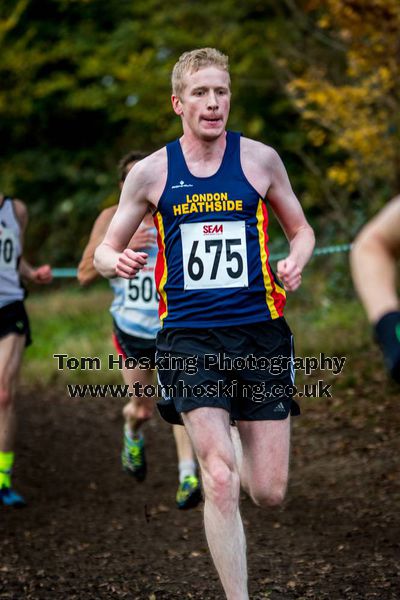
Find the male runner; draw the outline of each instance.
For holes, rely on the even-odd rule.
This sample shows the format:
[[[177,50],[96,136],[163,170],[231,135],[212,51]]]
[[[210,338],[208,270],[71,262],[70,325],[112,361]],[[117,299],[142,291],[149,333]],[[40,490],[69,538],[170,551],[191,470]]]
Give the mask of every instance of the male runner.
[[[39,284],[48,284],[52,278],[50,265],[44,265],[35,269],[22,257],[24,235],[28,220],[27,208],[22,201],[0,195],[0,505],[5,506],[21,507],[26,504],[22,496],[12,488],[11,476],[14,459],[14,448],[16,421],[15,408],[16,385],[24,347],[31,343],[29,322],[23,302],[25,294],[21,279]]]
[[[293,291],[300,285],[302,271],[313,251],[314,235],[292,190],[282,161],[273,149],[225,129],[230,107],[230,81],[227,57],[215,49],[205,48],[182,54],[172,73],[172,106],[184,126],[182,137],[138,163],[129,174],[122,192],[120,204],[102,244],[96,249],[95,264],[103,275],[130,278],[146,265],[147,255],[126,247],[150,206],[158,229],[159,253],[156,268],[156,280],[160,296],[160,316],[164,324],[157,337],[158,356],[165,361],[165,369],[159,367],[160,382],[168,388],[162,409],[170,420],[181,416],[194,446],[201,470],[205,498],[204,517],[206,534],[212,557],[228,599],[248,600],[246,546],[239,506],[240,482],[259,506],[275,506],[283,500],[288,478],[290,413],[299,411],[292,399],[291,333],[283,317],[285,290]],[[276,214],[290,243],[290,254],[278,264],[279,283],[268,262],[268,203]],[[188,358],[192,355],[199,361],[197,373],[190,376],[185,364],[169,369],[167,358]],[[239,466],[235,454],[230,428],[232,418],[237,422],[243,453]],[[280,362],[282,370],[258,368],[259,357]],[[242,359],[242,367],[232,371],[227,364],[219,362],[224,359]]]
[[[156,232],[150,212],[147,212],[129,247],[148,251],[149,262],[134,279],[115,278],[110,280],[115,296],[110,309],[113,319],[113,341],[117,351],[124,359],[136,359],[142,367],[128,368],[123,366],[122,373],[124,381],[129,386],[137,382],[144,386],[154,384],[155,340],[160,324],[158,313],[158,302],[154,278],[154,266],[157,253]],[[142,425],[152,416],[154,407],[154,398],[133,395],[123,410],[125,422],[121,459],[125,471],[140,481],[145,480],[147,469]],[[185,429],[174,425],[173,430],[177,448],[179,475],[179,484],[175,500],[179,509],[187,509],[195,506],[201,501],[201,493],[192,446]],[[102,211],[94,225],[78,268],[78,280],[83,285],[89,284],[99,276],[93,265],[93,258],[96,247],[100,244],[117,209],[117,204]],[[120,188],[133,165],[146,155],[138,152],[130,152],[119,162]]]
[[[359,234],[356,239],[351,252],[351,265],[354,284],[367,313],[368,318],[374,328],[376,337],[381,347],[389,373],[400,384],[400,312],[399,299],[396,289],[396,264],[400,254],[400,196],[397,196],[366,225]]]

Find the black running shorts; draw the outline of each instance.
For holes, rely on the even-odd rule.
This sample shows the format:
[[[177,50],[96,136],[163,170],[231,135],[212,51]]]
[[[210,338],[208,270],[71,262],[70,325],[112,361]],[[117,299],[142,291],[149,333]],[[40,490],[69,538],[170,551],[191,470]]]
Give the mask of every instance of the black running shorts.
[[[0,308],[0,339],[12,333],[25,336],[25,346],[28,346],[32,343],[29,319],[25,309],[23,301],[17,301]]]
[[[162,399],[157,403],[161,416],[170,423],[182,423],[180,414],[201,407],[215,407],[227,410],[232,420],[281,420],[287,418],[289,414],[300,415],[299,405],[294,401],[293,337],[289,327],[283,317],[278,319],[244,326],[218,327],[213,329],[177,328],[163,329],[158,332],[156,362],[158,377],[162,390]]]
[[[155,369],[155,351],[156,353],[155,339],[146,339],[127,334],[118,327],[114,320],[113,325],[113,342],[117,352],[125,359],[132,358],[143,364],[149,364],[150,368]]]

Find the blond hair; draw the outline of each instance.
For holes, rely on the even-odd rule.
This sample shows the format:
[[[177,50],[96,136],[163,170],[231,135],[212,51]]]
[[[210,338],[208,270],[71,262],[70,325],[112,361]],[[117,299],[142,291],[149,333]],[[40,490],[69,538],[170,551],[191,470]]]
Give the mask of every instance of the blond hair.
[[[202,68],[209,66],[214,66],[226,71],[229,76],[229,61],[228,57],[215,48],[202,48],[183,53],[173,68],[171,80],[172,84],[172,93],[178,97],[182,94],[184,87],[184,75],[187,73],[192,73],[197,71]]]

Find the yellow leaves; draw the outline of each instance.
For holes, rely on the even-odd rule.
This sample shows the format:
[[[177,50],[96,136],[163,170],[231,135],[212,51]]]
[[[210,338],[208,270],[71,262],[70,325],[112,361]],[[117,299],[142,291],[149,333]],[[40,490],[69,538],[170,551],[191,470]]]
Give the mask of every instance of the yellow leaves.
[[[313,146],[320,147],[327,144],[331,153],[343,152],[352,159],[343,160],[343,164],[336,163],[328,170],[327,175],[330,180],[350,190],[355,189],[365,172],[379,176],[388,170],[388,166],[394,160],[396,141],[388,132],[392,117],[385,101],[386,88],[391,84],[389,72],[383,68],[358,87],[346,86],[334,86],[326,81],[302,81],[298,88],[292,81],[291,92],[296,105],[304,120],[311,124],[306,134]]]
[[[348,127],[342,132],[342,136],[338,140],[338,148],[344,150],[348,153],[359,157],[360,162],[366,167],[373,168],[377,161],[381,160],[383,154],[387,160],[391,153],[384,136],[385,136],[385,125],[367,121],[361,118],[352,128]]]
[[[341,78],[337,70],[332,79],[323,72],[317,61],[300,76],[290,81],[287,90],[307,126],[307,136],[314,147],[325,146],[328,153],[336,159],[327,171],[327,179],[352,191],[363,182],[374,178],[394,180],[396,169],[396,161],[400,124],[400,79],[398,73],[398,39],[400,28],[400,2],[396,0],[359,0],[355,3],[345,3],[341,0],[320,0],[319,7],[326,10],[319,18],[317,23],[320,28],[336,29],[336,33],[347,46],[347,64]],[[337,159],[338,155],[344,156],[342,160]]]
[[[397,51],[400,27],[400,2],[396,0],[357,0],[357,2],[343,2],[343,0],[320,0],[319,7],[325,12],[319,17],[318,24],[321,29],[326,28],[324,24],[329,23],[330,29],[335,30],[340,39],[347,45],[349,49],[365,59],[366,63],[364,73],[378,67]]]
[[[330,15],[324,14],[317,22],[317,24],[320,28],[325,29],[329,28],[331,25],[331,20],[329,16]]]
[[[310,90],[308,94],[308,99],[310,103],[316,104],[320,106],[324,106],[326,103],[328,99],[328,95],[327,95],[326,91],[317,88],[317,89]]]
[[[308,137],[313,145],[316,147],[322,146],[325,142],[327,137],[325,132],[321,129],[313,128],[307,132]]]
[[[391,79],[391,75],[390,70],[386,67],[383,66],[379,68],[378,73],[381,80],[383,82],[389,81]]]
[[[329,179],[340,186],[347,187],[351,191],[355,188],[360,176],[360,174],[355,162],[351,160],[347,160],[343,165],[336,164],[328,169],[327,174]]]
[[[349,86],[336,87],[326,82],[316,82],[303,92],[300,102],[296,99],[296,106],[300,109],[303,119],[311,125],[307,132],[308,138],[314,146],[319,147],[327,144],[331,153],[342,152],[357,159],[357,164],[350,161],[345,161],[342,166],[335,164],[328,172],[328,177],[340,185],[353,189],[357,182],[357,178],[362,178],[363,167],[370,172],[374,171],[378,173],[382,167],[382,162],[390,162],[394,156],[395,141],[388,133],[388,126],[391,116],[389,110],[383,102],[382,98],[376,90],[372,90],[370,86],[357,88]],[[374,79],[375,83],[386,76],[378,73]]]

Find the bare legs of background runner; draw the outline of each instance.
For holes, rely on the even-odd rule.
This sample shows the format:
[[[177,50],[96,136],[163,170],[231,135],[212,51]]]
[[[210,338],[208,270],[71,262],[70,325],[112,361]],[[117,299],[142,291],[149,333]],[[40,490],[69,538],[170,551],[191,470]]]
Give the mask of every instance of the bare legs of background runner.
[[[125,405],[123,412],[125,423],[125,436],[129,436],[134,443],[130,444],[130,439],[125,439],[125,445],[123,453],[123,458],[126,470],[131,471],[138,480],[142,481],[146,475],[146,462],[141,428],[144,423],[152,417],[154,410],[154,398],[132,396],[131,401]],[[197,505],[201,499],[201,493],[199,481],[196,475],[197,467],[191,442],[184,426],[174,424],[173,429],[177,453],[179,476],[179,485],[176,497],[177,506],[181,509],[191,508]],[[135,383],[140,383],[143,387],[154,384],[154,371],[147,369],[128,369],[124,367],[123,373],[124,382],[131,387]],[[132,465],[132,469],[126,468],[129,467],[128,460]],[[130,451],[131,456],[124,457]]]
[[[0,339],[0,490],[4,491],[11,488],[11,474],[14,458],[14,443],[16,423],[15,410],[15,396],[17,381],[23,353],[25,346],[25,335],[10,334]],[[15,497],[7,496],[2,498],[3,503],[8,503],[8,499],[15,506],[24,504],[24,500],[18,495],[13,492]]]

